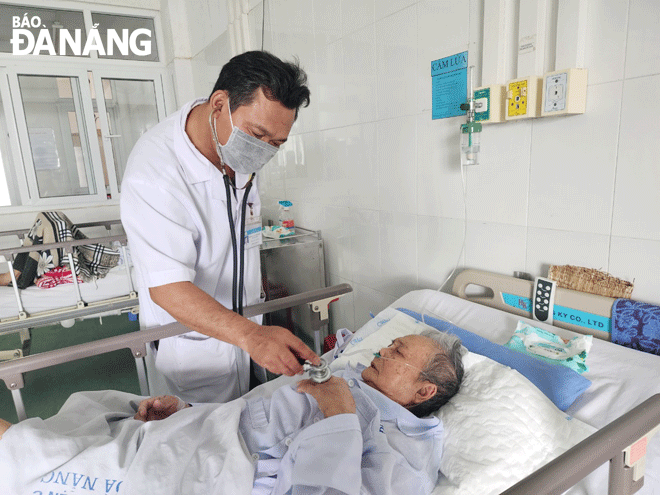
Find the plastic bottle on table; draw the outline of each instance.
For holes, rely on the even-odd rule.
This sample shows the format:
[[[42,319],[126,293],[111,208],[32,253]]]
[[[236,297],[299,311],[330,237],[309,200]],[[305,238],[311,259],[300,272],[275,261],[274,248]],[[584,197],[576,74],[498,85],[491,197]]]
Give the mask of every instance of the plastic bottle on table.
[[[295,229],[294,228],[294,222],[291,210],[292,202],[287,200],[279,201],[279,210],[278,225],[291,230]]]

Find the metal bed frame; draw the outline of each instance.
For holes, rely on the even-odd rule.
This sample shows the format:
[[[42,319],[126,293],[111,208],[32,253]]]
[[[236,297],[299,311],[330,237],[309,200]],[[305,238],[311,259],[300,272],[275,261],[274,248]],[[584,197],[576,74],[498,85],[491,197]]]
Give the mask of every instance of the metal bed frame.
[[[55,365],[126,348],[130,349],[136,362],[142,395],[148,395],[144,359],[146,355],[146,343],[182,334],[191,330],[177,322],[170,324],[86,343],[16,359],[0,364],[0,378],[11,392],[19,419],[23,421],[27,416],[20,391],[24,386],[23,373],[49,367]],[[244,308],[244,317],[251,317],[308,303],[312,316],[311,323],[313,331],[318,331],[329,320],[328,305],[353,289],[347,284],[340,285],[319,289],[250,306]]]
[[[629,495],[635,493],[643,486],[646,461],[646,445],[650,438],[660,430],[660,394],[655,394],[639,405],[610,423],[507,490],[501,495],[553,495],[563,493],[603,464],[609,462],[609,495]],[[472,269],[467,269],[458,274],[452,288],[453,294],[464,299],[531,319],[531,300],[534,289],[533,281]],[[555,306],[566,308],[567,314],[578,309],[604,321],[611,320],[611,308],[615,299],[557,287],[555,297]],[[553,325],[584,334],[590,334],[604,340],[611,340],[611,334],[579,320],[559,321],[555,318]],[[467,294],[471,286],[479,288],[476,295]]]

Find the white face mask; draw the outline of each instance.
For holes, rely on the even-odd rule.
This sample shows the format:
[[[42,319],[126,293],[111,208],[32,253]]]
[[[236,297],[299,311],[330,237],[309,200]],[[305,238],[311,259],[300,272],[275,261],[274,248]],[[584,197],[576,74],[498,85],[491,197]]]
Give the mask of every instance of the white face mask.
[[[229,100],[227,100],[228,107],[232,132],[226,144],[224,145],[219,144],[213,116],[214,112],[209,115],[209,122],[217,153],[223,163],[227,165],[237,173],[250,174],[257,172],[273,157],[279,149],[254,137],[249,135],[233,125],[229,104]]]

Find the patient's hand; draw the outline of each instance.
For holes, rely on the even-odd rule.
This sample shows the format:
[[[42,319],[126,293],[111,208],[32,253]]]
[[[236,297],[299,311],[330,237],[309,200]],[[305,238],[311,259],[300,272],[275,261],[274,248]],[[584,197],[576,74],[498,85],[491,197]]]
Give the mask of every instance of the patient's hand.
[[[12,425],[12,423],[10,423],[2,419],[0,419],[0,438],[1,440],[3,435]]]
[[[307,393],[313,396],[317,401],[320,409],[326,418],[337,414],[356,413],[356,406],[354,400],[347,383],[344,379],[334,376],[325,382],[321,383],[317,383],[308,379],[300,381],[297,386],[297,391]]]
[[[190,406],[176,396],[160,396],[158,397],[153,397],[143,400],[139,405],[138,410],[134,418],[135,419],[147,422],[147,421],[160,420],[167,418],[176,412],[182,409]]]

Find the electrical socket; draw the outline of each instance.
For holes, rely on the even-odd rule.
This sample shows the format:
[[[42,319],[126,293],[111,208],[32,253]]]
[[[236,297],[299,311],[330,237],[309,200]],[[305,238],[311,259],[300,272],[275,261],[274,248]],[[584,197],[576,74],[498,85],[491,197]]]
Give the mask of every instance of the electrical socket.
[[[561,73],[556,73],[546,77],[545,80],[544,104],[543,108],[545,113],[554,112],[559,112],[565,110],[566,106],[567,83],[568,75],[565,71]]]
[[[562,71],[557,71],[545,74],[543,78],[543,102],[541,116],[573,114],[580,114],[585,112],[586,108],[587,69],[567,69]]]

